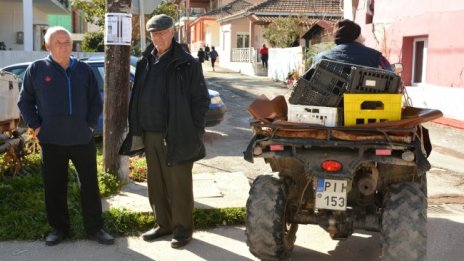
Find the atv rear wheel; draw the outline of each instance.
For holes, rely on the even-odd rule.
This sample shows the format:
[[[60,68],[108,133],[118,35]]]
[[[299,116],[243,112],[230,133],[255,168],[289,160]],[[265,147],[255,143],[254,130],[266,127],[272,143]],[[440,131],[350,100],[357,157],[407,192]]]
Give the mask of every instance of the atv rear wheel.
[[[404,261],[413,260],[425,260],[427,247],[427,198],[423,188],[423,184],[408,182],[405,182],[391,185],[384,198],[384,207],[382,217],[382,226],[381,230],[382,244],[382,260],[387,261],[400,260]]]
[[[287,199],[287,192],[288,188],[284,181],[275,176],[267,175],[257,177],[250,190],[247,202],[246,229],[247,244],[251,253],[262,260],[284,260],[288,258],[294,246],[298,224],[294,223],[287,223],[286,217]]]

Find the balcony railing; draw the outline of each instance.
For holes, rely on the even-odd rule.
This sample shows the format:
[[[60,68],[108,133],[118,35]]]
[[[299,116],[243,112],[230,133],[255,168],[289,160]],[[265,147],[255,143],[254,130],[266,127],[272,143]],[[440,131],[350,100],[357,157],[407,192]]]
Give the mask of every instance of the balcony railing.
[[[233,48],[231,51],[231,62],[244,62],[253,63],[260,62],[259,56],[257,54],[257,50],[251,47],[247,48]]]

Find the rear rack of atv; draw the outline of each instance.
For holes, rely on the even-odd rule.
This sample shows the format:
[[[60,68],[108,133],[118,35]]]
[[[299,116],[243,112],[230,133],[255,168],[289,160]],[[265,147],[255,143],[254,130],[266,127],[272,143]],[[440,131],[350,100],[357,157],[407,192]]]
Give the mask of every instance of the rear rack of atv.
[[[356,126],[350,127],[345,126],[335,127],[329,127],[318,125],[302,125],[288,124],[287,122],[279,123],[267,123],[260,121],[252,121],[251,126],[255,134],[261,139],[263,138],[273,140],[286,141],[293,144],[325,146],[348,146],[354,143],[358,146],[362,144],[368,145],[393,145],[404,146],[411,143],[417,138],[418,126],[407,127],[403,128],[395,127],[386,127],[382,128],[378,127],[369,128]]]

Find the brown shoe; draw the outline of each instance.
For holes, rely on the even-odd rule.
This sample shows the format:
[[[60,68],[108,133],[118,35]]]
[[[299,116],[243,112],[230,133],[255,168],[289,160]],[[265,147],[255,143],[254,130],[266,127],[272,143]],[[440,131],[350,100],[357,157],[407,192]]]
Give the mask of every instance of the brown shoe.
[[[143,240],[147,241],[151,241],[160,237],[167,235],[172,234],[172,231],[170,230],[159,227],[155,227],[157,228],[152,228],[152,229],[142,234],[142,236]]]

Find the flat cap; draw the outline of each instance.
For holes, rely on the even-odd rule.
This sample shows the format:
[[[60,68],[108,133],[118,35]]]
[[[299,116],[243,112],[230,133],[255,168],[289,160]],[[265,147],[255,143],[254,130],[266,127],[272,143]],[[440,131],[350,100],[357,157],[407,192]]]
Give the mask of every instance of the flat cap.
[[[170,16],[163,14],[159,14],[161,15],[156,15],[152,17],[147,21],[146,25],[146,29],[148,32],[161,31],[169,28],[173,26],[173,20]]]

